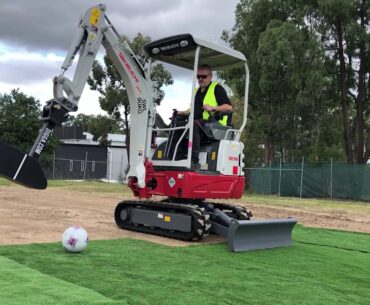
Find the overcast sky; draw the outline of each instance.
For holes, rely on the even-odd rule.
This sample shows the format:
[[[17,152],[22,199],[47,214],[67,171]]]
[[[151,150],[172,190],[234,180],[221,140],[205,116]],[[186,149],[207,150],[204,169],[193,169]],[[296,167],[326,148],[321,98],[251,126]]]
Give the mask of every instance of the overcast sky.
[[[120,34],[133,38],[138,32],[150,36],[152,40],[183,33],[192,33],[194,36],[222,44],[220,37],[223,30],[231,30],[234,25],[235,17],[235,11],[238,0],[108,0],[99,2],[84,0],[0,0],[0,94],[9,93],[11,89],[18,88],[25,93],[39,99],[42,103],[52,97],[52,78],[59,74],[61,64],[65,56],[77,27],[77,23],[82,13],[89,7],[98,3],[106,3],[108,16]],[[159,110],[165,117],[171,109],[187,104],[190,97],[190,80],[174,75],[175,84],[165,89],[166,97]],[[99,114],[98,96],[95,92],[91,92],[86,86],[79,104],[79,112],[87,114]]]

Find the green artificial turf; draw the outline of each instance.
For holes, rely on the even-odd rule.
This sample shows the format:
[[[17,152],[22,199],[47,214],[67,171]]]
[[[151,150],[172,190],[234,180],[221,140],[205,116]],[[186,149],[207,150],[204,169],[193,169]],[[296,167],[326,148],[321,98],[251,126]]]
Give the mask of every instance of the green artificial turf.
[[[225,243],[220,244],[194,245],[187,247],[169,247],[138,240],[127,239],[104,241],[92,241],[83,253],[73,254],[65,252],[59,243],[12,246],[0,246],[0,304],[28,305],[37,304],[77,304],[81,298],[86,297],[84,304],[217,304],[336,304],[369,304],[370,296],[370,235],[327,230],[313,229],[296,226],[293,234],[295,242],[292,247],[239,253],[229,252]],[[15,295],[14,302],[8,302]],[[39,299],[47,301],[37,303]],[[32,284],[26,284],[32,279]],[[65,294],[65,299],[60,297]]]
[[[71,283],[57,278],[52,275],[43,274],[36,270],[28,267],[6,258],[0,255],[0,277],[1,281],[0,296],[0,305],[32,304],[67,304],[71,305],[96,304],[112,304],[111,300],[95,291]]]

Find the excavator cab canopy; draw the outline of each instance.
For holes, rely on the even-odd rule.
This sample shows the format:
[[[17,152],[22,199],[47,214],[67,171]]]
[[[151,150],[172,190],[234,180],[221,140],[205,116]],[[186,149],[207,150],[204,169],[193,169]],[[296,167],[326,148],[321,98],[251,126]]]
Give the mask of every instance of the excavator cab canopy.
[[[239,130],[233,129],[235,135],[234,140],[239,141],[241,133],[245,126],[247,121],[248,99],[249,77],[249,70],[245,56],[240,52],[224,46],[194,37],[190,34],[181,34],[154,41],[144,46],[144,51],[149,58],[167,63],[193,71],[193,77],[192,96],[190,108],[194,110],[194,100],[197,83],[197,70],[199,66],[206,64],[210,66],[214,72],[244,67],[245,75],[244,81],[245,81],[244,103],[243,120]],[[191,113],[189,120],[191,130],[193,123],[193,118]],[[190,134],[192,138],[192,129]]]
[[[212,69],[217,71],[236,68],[242,66],[246,62],[246,58],[242,53],[220,45],[201,39],[193,37],[191,34],[182,34],[161,39],[150,43],[144,46],[144,52],[150,57],[154,59],[188,69],[193,70],[196,57],[196,52],[197,47],[200,47],[198,66],[205,64],[211,65]]]

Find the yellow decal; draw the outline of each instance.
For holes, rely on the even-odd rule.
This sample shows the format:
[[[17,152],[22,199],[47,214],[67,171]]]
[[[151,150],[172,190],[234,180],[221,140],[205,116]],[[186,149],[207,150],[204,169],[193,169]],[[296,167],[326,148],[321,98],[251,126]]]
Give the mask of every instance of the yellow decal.
[[[100,10],[98,8],[94,7],[93,9],[92,7],[92,12],[90,16],[90,24],[93,26],[97,27],[98,21],[99,23],[100,14]]]
[[[171,221],[171,217],[169,216],[165,216],[164,219],[165,222],[170,222]]]
[[[162,159],[163,155],[163,152],[160,150],[158,150],[157,155],[158,159]]]
[[[211,158],[212,160],[216,160],[216,152],[212,152]]]

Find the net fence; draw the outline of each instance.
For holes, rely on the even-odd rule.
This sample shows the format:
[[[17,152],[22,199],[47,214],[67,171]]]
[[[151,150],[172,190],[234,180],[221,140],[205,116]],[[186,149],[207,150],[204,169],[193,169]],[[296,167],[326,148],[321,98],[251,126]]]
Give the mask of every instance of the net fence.
[[[346,199],[370,201],[370,165],[364,164],[323,163],[317,164],[303,163],[287,163],[263,167],[254,167],[245,169],[246,175],[246,191],[251,193],[262,194],[273,194],[283,196],[288,196],[312,198],[327,198]]]
[[[115,182],[115,181],[122,182],[124,179],[126,174],[127,164],[121,161],[97,161],[91,160],[73,159],[55,158],[53,164],[50,168],[44,169],[47,179],[54,180],[60,179],[61,180],[105,180]]]
[[[244,169],[246,177],[246,191],[248,193],[311,198],[326,198],[360,200],[365,201],[370,201],[370,165],[361,164],[326,163],[314,164],[306,163],[303,161],[300,163],[284,163],[263,167],[252,167]],[[128,165],[123,160],[119,161],[97,161],[78,159],[71,159],[55,158],[52,167],[45,169],[47,179],[79,180],[92,180],[103,179],[109,181],[124,181]]]

